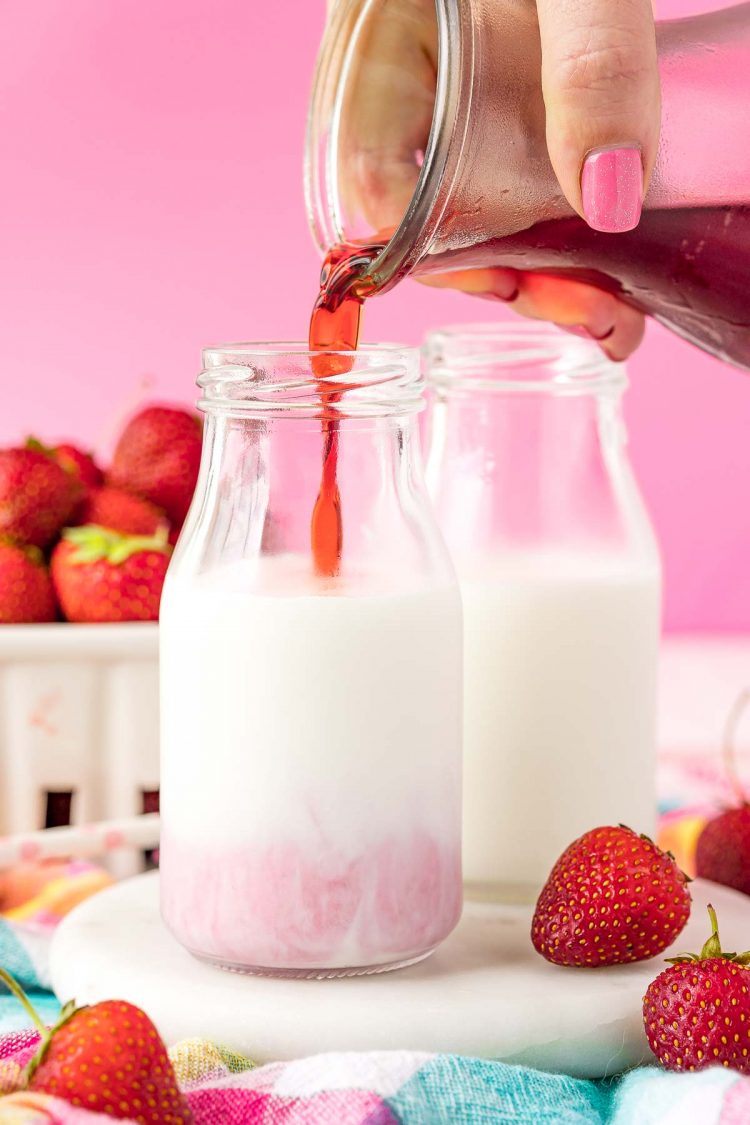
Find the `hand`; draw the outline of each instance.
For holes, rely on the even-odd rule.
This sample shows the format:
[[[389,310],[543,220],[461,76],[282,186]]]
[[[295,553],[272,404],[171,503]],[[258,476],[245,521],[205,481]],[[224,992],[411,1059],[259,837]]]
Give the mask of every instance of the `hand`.
[[[536,7],[542,50],[542,89],[546,114],[546,140],[552,166],[570,206],[594,228],[620,232],[636,225],[655,159],[660,125],[660,91],[651,0],[519,0]],[[390,0],[387,19],[374,23],[366,48],[369,56],[389,64],[362,69],[365,80],[356,104],[349,105],[345,116],[358,143],[343,149],[357,153],[344,168],[344,201],[349,214],[360,214],[368,230],[388,229],[409,203],[414,187],[413,154],[430,130],[437,57],[433,0]],[[641,343],[645,320],[639,312],[609,294],[581,282],[495,267],[420,277],[428,285],[452,288],[509,302],[524,315],[553,321],[576,332],[593,336],[613,359],[624,359]],[[389,81],[396,67],[401,81],[408,74],[410,96],[404,98],[401,117],[392,116],[393,102],[378,85]]]

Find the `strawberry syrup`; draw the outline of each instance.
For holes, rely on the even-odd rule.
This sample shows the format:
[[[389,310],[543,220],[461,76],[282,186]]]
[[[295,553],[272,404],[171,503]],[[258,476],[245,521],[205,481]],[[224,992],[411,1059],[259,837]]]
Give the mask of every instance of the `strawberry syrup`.
[[[356,349],[359,337],[364,296],[356,283],[382,248],[381,244],[358,245],[337,244],[330,249],[322,267],[319,293],[314,305],[309,328],[309,348],[321,354],[313,359],[313,370],[319,381],[322,407],[323,457],[321,483],[311,519],[311,546],[316,573],[322,576],[335,576],[339,570],[343,538],[341,502],[337,478],[339,427],[336,405],[341,395],[326,389],[327,380],[351,370],[351,358],[331,353]]]

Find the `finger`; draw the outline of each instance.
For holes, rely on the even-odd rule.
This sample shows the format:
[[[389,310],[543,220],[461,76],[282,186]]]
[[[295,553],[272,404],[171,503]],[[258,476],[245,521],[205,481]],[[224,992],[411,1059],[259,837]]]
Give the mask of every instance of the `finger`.
[[[508,303],[514,302],[519,297],[519,280],[521,276],[518,270],[498,267],[485,269],[475,268],[468,270],[460,270],[439,274],[427,274],[416,278],[424,285],[435,288],[447,288],[483,298],[499,300]]]
[[[513,309],[526,316],[551,321],[566,330],[595,340],[609,357],[616,361],[625,360],[642,342],[645,329],[645,319],[643,314],[608,293],[582,282],[536,273],[524,273],[519,276],[519,295],[512,304]]]
[[[546,110],[547,144],[555,173],[569,203],[594,229],[613,232],[633,229],[640,217],[642,201],[655,162],[660,122],[660,91],[652,0],[537,0],[542,48],[542,84]]]
[[[592,286],[575,280],[537,273],[527,273],[505,268],[483,270],[479,269],[419,277],[420,282],[433,287],[454,289],[487,299],[501,301],[522,315],[555,323],[563,329],[595,340],[611,359],[622,362],[641,344],[646,324],[642,314],[610,294]]]

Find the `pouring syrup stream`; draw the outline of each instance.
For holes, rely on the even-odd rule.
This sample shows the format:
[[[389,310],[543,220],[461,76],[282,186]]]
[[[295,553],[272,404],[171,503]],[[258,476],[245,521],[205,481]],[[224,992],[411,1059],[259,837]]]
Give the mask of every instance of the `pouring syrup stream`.
[[[352,244],[337,244],[330,248],[322,267],[319,293],[313,308],[309,331],[309,349],[318,353],[313,359],[313,370],[319,382],[323,440],[323,454],[321,482],[311,521],[311,546],[315,572],[321,576],[330,577],[339,573],[343,540],[341,500],[337,476],[340,432],[337,406],[342,393],[327,387],[336,377],[352,370],[353,357],[336,353],[356,350],[359,341],[364,295],[357,288],[357,281],[382,248],[381,244],[356,245]]]

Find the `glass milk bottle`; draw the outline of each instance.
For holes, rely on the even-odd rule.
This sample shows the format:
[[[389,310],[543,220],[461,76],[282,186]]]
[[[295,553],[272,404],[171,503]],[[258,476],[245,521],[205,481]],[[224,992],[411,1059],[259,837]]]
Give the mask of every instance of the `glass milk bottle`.
[[[655,818],[655,689],[660,610],[660,564],[655,540],[628,462],[620,401],[626,382],[623,368],[608,361],[594,344],[562,333],[553,327],[532,324],[472,326],[433,332],[424,349],[434,397],[428,479],[442,527],[458,572],[464,604],[464,877],[468,894],[517,901],[534,900],[556,858],[574,838],[596,825],[624,823],[641,832],[653,833]]]
[[[425,492],[416,419],[423,401],[417,350],[374,345],[339,357],[338,373],[318,382],[311,354],[300,344],[245,344],[207,349],[199,382],[206,419],[203,458],[196,496],[171,564],[161,605],[162,779],[161,907],[167,927],[192,954],[229,969],[299,977],[345,976],[399,967],[425,957],[454,928],[461,910],[461,608],[455,578]],[[334,574],[315,571],[310,526],[335,443],[336,502],[341,515],[339,560]]]

